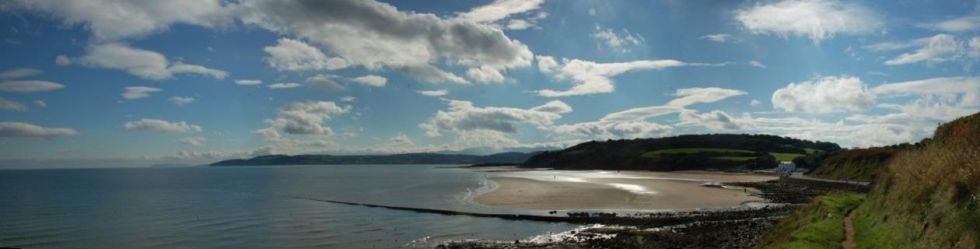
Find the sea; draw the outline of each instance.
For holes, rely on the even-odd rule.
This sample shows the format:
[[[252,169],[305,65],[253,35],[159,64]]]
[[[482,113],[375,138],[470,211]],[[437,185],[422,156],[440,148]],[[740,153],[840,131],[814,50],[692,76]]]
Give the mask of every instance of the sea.
[[[448,241],[474,239],[483,239],[507,241],[524,240],[575,229],[577,225],[570,224],[445,215],[332,203],[328,201],[489,213],[534,213],[543,211],[515,210],[484,206],[472,201],[473,197],[492,188],[487,173],[441,165],[307,165],[297,166],[146,168],[11,170],[0,170],[0,247],[29,248],[430,248]]]

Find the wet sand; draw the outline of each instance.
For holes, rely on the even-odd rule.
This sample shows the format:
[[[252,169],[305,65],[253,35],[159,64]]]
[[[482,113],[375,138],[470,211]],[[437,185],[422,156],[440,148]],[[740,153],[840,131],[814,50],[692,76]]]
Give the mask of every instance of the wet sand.
[[[474,201],[484,205],[509,208],[544,210],[611,209],[648,210],[714,208],[737,207],[746,202],[760,202],[765,200],[751,194],[759,193],[753,190],[729,189],[700,186],[706,182],[752,182],[776,179],[772,176],[698,171],[674,172],[644,172],[628,171],[620,172],[598,171],[572,171],[535,170],[531,171],[496,172],[490,174],[490,179],[497,185],[493,190],[475,197]]]

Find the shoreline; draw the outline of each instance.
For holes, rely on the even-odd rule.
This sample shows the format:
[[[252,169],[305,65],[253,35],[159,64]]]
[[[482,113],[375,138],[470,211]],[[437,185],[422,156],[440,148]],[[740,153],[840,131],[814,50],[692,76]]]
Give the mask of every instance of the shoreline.
[[[504,168],[496,168],[483,171],[490,175],[487,179],[492,186],[470,198],[472,202],[489,207],[544,211],[567,210],[599,210],[664,211],[717,209],[743,207],[752,203],[767,203],[767,200],[761,197],[761,192],[753,188],[729,185],[713,187],[720,182],[759,182],[776,179],[772,176],[748,174],[694,171],[678,172],[637,172],[532,170],[516,171]]]

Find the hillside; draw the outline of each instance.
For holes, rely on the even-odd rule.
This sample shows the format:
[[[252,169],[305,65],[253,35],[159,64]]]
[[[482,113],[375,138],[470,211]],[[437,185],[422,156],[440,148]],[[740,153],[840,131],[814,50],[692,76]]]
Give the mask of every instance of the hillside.
[[[845,195],[832,195],[819,198],[808,207],[783,220],[767,233],[757,248],[839,248],[842,237],[844,213],[853,212],[853,241],[857,248],[980,248],[980,161],[980,112],[939,126],[931,139],[913,146],[899,146],[900,150],[894,147],[843,153],[838,165],[845,165],[849,162],[860,162],[864,159],[891,155],[878,171],[872,191],[857,204],[851,203],[862,198]],[[857,175],[853,169],[843,170],[847,167],[838,167],[827,172],[849,172],[853,175]]]
[[[624,169],[665,171],[697,169],[772,168],[778,163],[777,158],[786,160],[815,151],[836,151],[841,149],[836,143],[818,142],[768,135],[722,134],[709,134],[705,135],[684,135],[672,137],[645,139],[596,141],[579,144],[560,151],[543,152],[528,159],[522,167],[544,167],[560,169]]]
[[[260,156],[249,159],[235,159],[222,161],[211,164],[211,166],[243,166],[266,165],[303,165],[356,164],[476,164],[501,163],[520,164],[536,153],[509,152],[483,156],[479,155],[446,154],[430,153],[419,153],[384,155],[296,155],[292,156],[286,155],[274,155]]]
[[[810,176],[829,179],[842,180],[861,181],[868,182],[874,180],[880,169],[884,167],[892,157],[902,150],[895,148],[867,148],[865,149],[850,149],[821,155],[815,164],[818,165],[812,170],[806,174]]]
[[[907,151],[895,156],[877,179],[877,184],[865,203],[858,208],[855,221],[857,242],[860,248],[980,248],[980,161],[980,112],[942,125],[938,127],[932,139],[924,148]]]

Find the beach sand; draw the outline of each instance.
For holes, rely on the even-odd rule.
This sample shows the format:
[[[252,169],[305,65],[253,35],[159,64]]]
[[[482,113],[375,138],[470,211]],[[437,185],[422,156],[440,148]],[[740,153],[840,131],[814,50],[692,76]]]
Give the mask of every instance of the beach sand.
[[[762,181],[776,179],[772,176],[697,171],[677,172],[650,172],[568,171],[537,170],[529,171],[490,173],[490,179],[498,186],[491,191],[475,197],[474,201],[484,205],[509,208],[544,210],[610,209],[653,210],[738,207],[745,202],[764,200],[751,195],[755,190],[729,189],[700,186],[706,182],[733,182]]]

